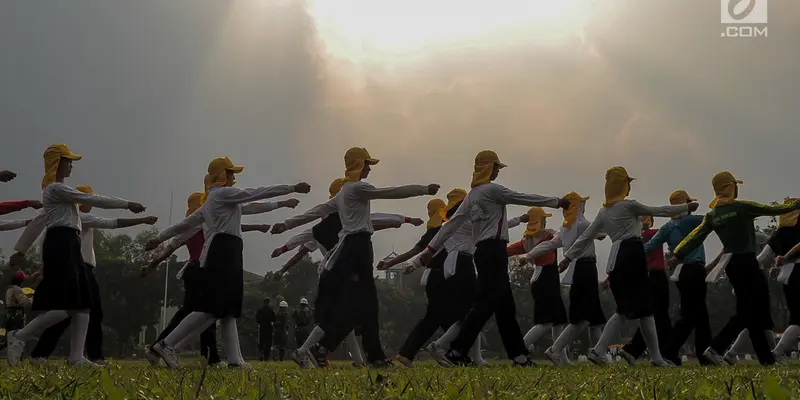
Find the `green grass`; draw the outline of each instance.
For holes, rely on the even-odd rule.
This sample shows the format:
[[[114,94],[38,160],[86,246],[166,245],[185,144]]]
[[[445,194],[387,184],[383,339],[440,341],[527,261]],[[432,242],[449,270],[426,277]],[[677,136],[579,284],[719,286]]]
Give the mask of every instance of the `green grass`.
[[[277,398],[306,399],[430,398],[443,399],[499,398],[506,399],[531,398],[613,399],[690,398],[714,399],[731,398],[768,398],[777,399],[800,398],[800,369],[795,365],[767,368],[752,364],[731,368],[705,368],[697,366],[669,369],[658,369],[643,365],[635,368],[619,365],[602,368],[583,363],[561,368],[545,365],[535,368],[515,369],[506,364],[490,368],[443,369],[426,362],[413,369],[394,369],[382,371],[353,368],[341,363],[331,370],[302,370],[289,363],[253,363],[254,370],[203,369],[198,362],[185,362],[185,368],[176,371],[152,368],[144,362],[129,361],[113,362],[104,370],[72,369],[57,360],[43,366],[0,367],[0,397],[18,399],[71,398],[112,399],[273,399]]]

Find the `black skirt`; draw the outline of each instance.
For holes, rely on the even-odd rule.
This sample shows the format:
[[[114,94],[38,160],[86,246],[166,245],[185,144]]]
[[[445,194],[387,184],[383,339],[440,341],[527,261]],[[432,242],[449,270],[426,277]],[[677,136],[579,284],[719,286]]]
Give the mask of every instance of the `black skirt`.
[[[541,271],[539,278],[531,285],[531,291],[534,301],[534,325],[546,324],[561,325],[568,322],[567,314],[560,291],[560,279],[558,270],[558,266],[554,264],[549,266],[544,266]]]
[[[327,322],[331,312],[331,304],[332,300],[331,295],[335,289],[334,281],[328,271],[323,270],[318,279],[317,294],[314,304],[314,319],[317,325],[321,325]]]
[[[43,266],[43,279],[37,287],[32,306],[32,310],[37,311],[62,310],[86,310],[92,307],[93,299],[88,270],[82,258],[79,231],[66,227],[55,227],[47,230],[44,241],[42,258]]]
[[[478,290],[478,285],[472,256],[467,254],[459,254],[457,259],[456,270],[454,275],[445,280],[445,287],[444,291],[447,297],[447,315],[446,324],[451,325],[456,322],[462,321],[466,316],[475,303]]]
[[[606,319],[604,315],[599,297],[598,279],[598,275],[595,258],[581,258],[576,261],[573,273],[573,281],[570,288],[569,321],[572,324],[578,324],[585,321],[589,322],[590,326],[598,326],[606,323]]]
[[[203,294],[206,283],[204,276],[204,270],[199,266],[199,262],[190,260],[183,274],[184,296],[183,308],[193,312],[202,310],[201,309]]]
[[[205,284],[201,291],[201,297],[198,311],[212,314],[216,318],[225,318],[230,317],[237,318],[241,316],[243,297],[243,258],[242,254],[243,246],[242,239],[236,236],[227,234],[216,234],[213,238],[208,251],[203,270]]]
[[[617,313],[628,319],[637,319],[653,315],[649,281],[646,256],[641,238],[625,239],[619,246],[614,270],[609,275],[610,287],[617,306]]]

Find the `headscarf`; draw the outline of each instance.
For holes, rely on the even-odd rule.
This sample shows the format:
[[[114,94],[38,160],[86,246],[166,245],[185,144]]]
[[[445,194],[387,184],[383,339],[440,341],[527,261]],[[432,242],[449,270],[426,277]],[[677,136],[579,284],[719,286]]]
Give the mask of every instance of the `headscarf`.
[[[786,227],[792,227],[797,225],[798,221],[798,217],[800,217],[800,210],[795,210],[795,211],[779,216],[778,226],[779,228]],[[785,204],[792,204],[799,200],[795,198],[786,197],[784,203]]]
[[[572,227],[574,223],[580,219],[586,219],[583,215],[583,205],[590,197],[583,197],[576,192],[572,192],[567,194],[565,197],[569,202],[569,207],[563,210],[562,212],[564,219],[562,226],[566,228]]]
[[[629,176],[625,168],[621,166],[616,166],[606,170],[605,195],[605,201],[603,204],[604,207],[608,207],[625,199],[630,191],[630,182],[636,179]]]
[[[466,198],[467,192],[463,189],[459,188],[455,188],[447,194],[448,203],[444,208],[440,210],[440,215],[443,221],[448,221],[447,215],[449,211],[455,207]]]
[[[697,199],[691,196],[684,190],[677,190],[672,192],[669,197],[669,201],[671,205],[681,205],[686,203],[691,202],[697,201]],[[675,216],[671,219],[680,219],[680,216]]]
[[[716,174],[712,179],[712,184],[716,197],[708,206],[713,209],[718,206],[733,204],[736,200],[737,195],[736,186],[744,182],[740,180],[736,180],[732,174],[728,171],[724,171]]]
[[[347,151],[344,157],[345,165],[346,169],[344,182],[360,182],[363,169],[367,164],[372,165],[377,164],[379,160],[371,157],[367,150],[362,147],[353,147]]]
[[[240,173],[243,171],[244,167],[234,165],[232,161],[227,157],[218,157],[210,162],[208,168],[208,174],[211,180],[211,186],[221,186],[225,184],[227,180],[227,172]]]
[[[187,205],[188,207],[186,212],[186,216],[188,217],[200,208],[203,204],[205,197],[205,193],[201,192],[193,192],[188,198]]]
[[[43,154],[45,174],[42,180],[41,187],[43,189],[56,181],[56,175],[62,158],[66,158],[75,161],[80,160],[82,156],[71,152],[69,148],[64,144],[55,144],[48,147]]]
[[[524,238],[532,237],[539,233],[542,229],[542,221],[546,218],[553,215],[545,212],[541,207],[531,207],[527,213],[529,219],[527,225],[526,229],[523,235]]]
[[[427,206],[428,216],[429,218],[427,222],[426,228],[429,229],[440,227],[443,223],[443,219],[441,215],[441,211],[447,206],[443,200],[435,198],[428,202]]]
[[[476,155],[475,159],[473,176],[472,177],[471,187],[474,188],[480,185],[486,184],[491,182],[491,176],[495,166],[502,169],[508,166],[502,163],[501,163],[497,154],[493,151],[487,150],[483,150]]]
[[[343,178],[337,178],[330,184],[329,191],[329,199],[331,199],[335,197],[342,188],[345,181],[345,179]]]
[[[201,200],[201,205],[205,203],[207,199],[210,189],[214,183],[213,178],[210,174],[206,174],[204,178],[204,191]]]

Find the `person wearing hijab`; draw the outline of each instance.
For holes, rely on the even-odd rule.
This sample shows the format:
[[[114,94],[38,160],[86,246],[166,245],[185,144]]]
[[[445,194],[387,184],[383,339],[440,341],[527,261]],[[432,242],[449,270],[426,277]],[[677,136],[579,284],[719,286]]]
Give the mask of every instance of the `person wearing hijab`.
[[[277,353],[273,360],[277,359],[277,361],[283,361],[285,357],[285,353],[288,341],[289,325],[288,303],[285,301],[280,301],[278,309],[275,319],[273,322],[273,330],[274,334],[273,339],[273,343],[276,354]]]
[[[566,268],[573,260],[578,259],[601,232],[607,234],[613,243],[606,269],[611,290],[617,305],[616,313],[609,319],[596,346],[588,352],[587,358],[594,363],[603,365],[607,362],[605,356],[609,346],[629,320],[638,322],[653,365],[658,366],[669,366],[661,355],[653,313],[652,301],[648,281],[647,259],[642,240],[642,227],[640,216],[655,216],[672,217],[686,214],[697,209],[697,203],[656,207],[644,205],[635,200],[626,198],[630,192],[632,179],[624,167],[616,166],[606,171],[605,182],[605,201],[594,220],[565,253],[560,268]]]
[[[724,253],[731,254],[722,266],[733,287],[736,298],[736,313],[713,340],[711,345],[703,354],[711,363],[722,365],[724,351],[745,327],[749,332],[750,340],[760,362],[765,365],[774,364],[775,358],[770,350],[764,330],[772,328],[768,284],[765,276],[760,269],[755,252],[756,247],[754,219],[761,216],[778,216],[800,209],[800,202],[796,201],[778,205],[765,205],[753,202],[738,200],[738,187],[743,181],[737,180],[728,170],[714,175],[712,182],[716,198],[710,204],[711,211],[706,214],[701,224],[679,244],[673,252],[670,264],[676,264],[686,259],[688,255],[703,243],[705,239],[712,231],[716,233],[723,245]]]
[[[648,280],[658,340],[663,350],[670,340],[671,321],[669,315],[670,302],[669,297],[669,279],[667,275],[664,255],[662,246],[657,246],[650,249],[645,249],[647,256]],[[623,357],[629,365],[635,365],[636,361],[644,354],[646,347],[640,328],[630,342],[617,352]],[[659,230],[653,228],[654,220],[652,216],[640,216],[642,227],[642,240],[645,244],[654,237]],[[674,363],[672,359],[667,360]]]
[[[208,245],[204,246],[200,261],[207,284],[203,289],[198,310],[191,313],[164,339],[152,346],[152,350],[160,356],[170,368],[178,368],[179,361],[174,348],[182,342],[199,334],[218,321],[222,330],[223,346],[229,365],[248,368],[241,354],[235,318],[240,317],[243,297],[243,249],[241,221],[242,214],[271,211],[276,208],[274,203],[258,203],[259,200],[296,193],[309,193],[310,187],[305,181],[294,185],[279,185],[242,189],[234,187],[235,174],[243,172],[243,166],[236,166],[227,156],[211,160],[208,167],[209,190],[203,205],[187,218],[163,231],[154,239],[148,241],[147,249],[152,249],[162,242],[198,226],[204,226],[204,237]]]
[[[333,351],[360,322],[362,328],[364,348],[370,364],[376,368],[392,365],[383,352],[379,333],[377,293],[373,275],[373,254],[371,237],[374,230],[370,216],[370,205],[372,200],[385,199],[401,199],[436,194],[439,188],[437,184],[377,188],[363,180],[367,178],[372,166],[378,163],[364,147],[353,147],[347,151],[344,158],[346,171],[342,189],[334,198],[309,210],[305,213],[273,226],[272,232],[278,234],[337,212],[342,226],[342,233],[338,242],[330,253],[325,263],[327,285],[330,285],[330,313],[309,337],[309,341],[317,340],[324,351]],[[309,352],[294,351],[292,356],[301,367],[310,367]]]
[[[63,181],[71,175],[73,161],[81,160],[81,156],[73,153],[64,143],[48,146],[44,154],[45,175],[42,181],[43,197],[43,217],[45,221],[46,231],[42,250],[43,276],[32,305],[33,310],[43,312],[22,329],[7,333],[8,346],[7,357],[11,365],[18,365],[27,341],[39,337],[48,328],[70,317],[70,364],[84,366],[98,366],[84,357],[84,347],[90,318],[89,313],[97,300],[93,294],[90,274],[82,255],[81,240],[82,222],[77,205],[82,204],[111,209],[127,209],[135,213],[143,212],[146,208],[140,204],[121,199],[82,192],[66,185]],[[15,265],[25,256],[18,252],[11,257],[11,263]]]
[[[581,255],[563,271],[564,275],[561,284],[570,286],[569,297],[569,324],[563,332],[555,338],[552,346],[545,351],[545,355],[556,365],[564,365],[568,363],[565,353],[566,347],[573,342],[583,330],[590,327],[593,339],[598,340],[600,336],[600,329],[606,321],[600,302],[598,286],[598,278],[594,243],[590,243]],[[552,239],[539,243],[525,255],[525,260],[529,263],[538,265],[537,260],[561,248],[569,249],[582,233],[589,227],[590,223],[584,216],[586,202],[590,197],[584,197],[575,192],[571,192],[565,196],[569,203],[569,207],[563,211],[564,220],[560,229]],[[598,235],[596,239],[602,240],[605,235]]]
[[[494,182],[502,168],[506,167],[494,151],[484,150],[476,155],[471,190],[451,219],[445,224],[420,256],[421,264],[427,265],[450,237],[454,235],[464,223],[471,219],[473,226],[473,238],[475,245],[474,261],[478,272],[479,289],[476,302],[465,319],[458,337],[451,343],[449,351],[443,355],[437,355],[437,360],[442,364],[464,365],[469,362],[468,352],[489,318],[494,315],[508,356],[518,366],[535,365],[528,355],[515,314],[516,310],[508,276],[508,231],[506,205],[543,206],[553,208],[562,208],[568,206],[565,199],[516,192]]]
[[[705,262],[706,258],[703,246],[699,246],[691,253],[686,256],[681,267],[677,268],[670,279],[675,282],[680,294],[680,317],[673,326],[668,340],[662,339],[663,335],[659,334],[659,342],[664,348],[662,352],[665,359],[676,365],[683,364],[678,353],[694,329],[696,357],[703,366],[708,363],[702,353],[711,343],[711,333],[706,302]],[[654,254],[663,261],[663,243],[667,244],[670,251],[674,250],[688,235],[702,223],[703,217],[698,215],[676,216],[658,229],[645,244],[645,249],[649,259]],[[650,270],[652,294],[656,294],[666,290],[667,294],[663,294],[661,298],[668,298],[667,282],[661,282],[661,270]],[[697,201],[684,190],[676,190],[669,197],[670,204],[675,205],[686,204]],[[627,346],[619,353],[630,363],[634,363],[639,354],[632,352]],[[662,313],[667,314],[669,305],[668,301]],[[657,312],[655,320],[658,331],[659,316]],[[656,282],[653,277],[659,277]],[[643,231],[643,238],[647,236]],[[639,331],[636,337],[640,337]]]
[[[427,346],[426,351],[434,357],[442,366],[449,367],[453,364],[443,362],[443,357],[453,340],[457,338],[461,331],[463,322],[476,300],[478,284],[473,259],[473,254],[475,250],[472,233],[472,225],[471,221],[466,221],[444,244],[442,252],[447,254],[443,264],[444,286],[444,292],[448,294],[449,301],[446,307],[447,312],[446,325],[450,325],[441,337]],[[444,221],[448,221],[457,212],[467,195],[465,189],[455,188],[447,196],[448,204],[441,212]],[[477,366],[485,366],[489,363],[483,359],[481,352],[482,335],[478,335],[466,358],[467,363]],[[421,266],[419,255],[411,263],[413,268]]]
[[[532,296],[534,300],[534,326],[522,337],[529,352],[533,352],[534,345],[545,333],[551,332],[553,342],[558,338],[568,321],[566,309],[561,296],[560,283],[556,251],[552,250],[541,255],[532,261],[534,270],[530,280]],[[514,252],[513,245],[509,247],[509,256],[516,255],[522,255],[534,249],[538,244],[552,240],[557,232],[547,228],[546,220],[553,215],[545,212],[541,207],[531,207],[527,213],[527,226],[523,236],[521,249]],[[522,264],[528,264],[527,258],[522,258]],[[565,361],[567,356],[564,350],[562,357]]]
[[[81,227],[81,252],[86,268],[93,299],[92,307],[90,311],[86,349],[88,360],[97,364],[105,364],[102,349],[102,324],[103,316],[99,288],[94,270],[96,265],[96,258],[94,250],[94,233],[96,229],[114,229],[142,225],[154,225],[157,221],[157,217],[151,216],[139,218],[103,218],[90,213],[93,206],[86,204],[79,204]],[[71,318],[68,318],[48,328],[39,339],[34,349],[31,353],[33,363],[42,363],[51,355],[64,331],[70,326]],[[15,247],[16,251],[23,254],[30,248],[45,228],[45,219],[43,214],[39,214],[26,228]],[[93,194],[92,188],[86,184],[75,188],[82,193]]]
[[[331,308],[332,302],[328,300],[327,295],[335,292],[335,281],[330,279],[332,275],[327,272],[324,267],[328,255],[337,246],[342,227],[338,212],[324,217],[312,228],[290,238],[283,247],[274,250],[272,254],[273,258],[300,246],[298,252],[274,275],[274,279],[281,279],[288,270],[298,263],[305,255],[319,249],[325,259],[320,263],[317,293],[314,310],[314,318],[316,325],[306,339],[291,355],[296,362],[301,363],[307,359],[314,363],[305,365],[316,367],[327,366],[327,353],[320,350],[318,343],[323,336],[323,332],[320,326],[331,314]],[[398,228],[406,222],[418,227],[423,223],[422,219],[409,217],[397,214],[377,213],[371,213],[370,218],[374,231],[378,231],[391,228]],[[354,364],[359,367],[364,364],[361,348],[354,332],[350,332],[346,339]],[[329,187],[329,200],[334,198],[338,194],[345,182],[345,178],[336,178]]]

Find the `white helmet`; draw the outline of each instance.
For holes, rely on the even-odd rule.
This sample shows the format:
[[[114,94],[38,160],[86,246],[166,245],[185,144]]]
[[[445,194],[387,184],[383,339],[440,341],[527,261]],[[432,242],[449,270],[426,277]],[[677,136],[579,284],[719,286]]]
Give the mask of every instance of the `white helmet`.
[[[300,304],[303,305],[308,305],[308,302],[306,298],[301,298],[300,300]]]
[[[281,301],[279,305],[279,307],[288,307],[288,303],[285,301]]]

